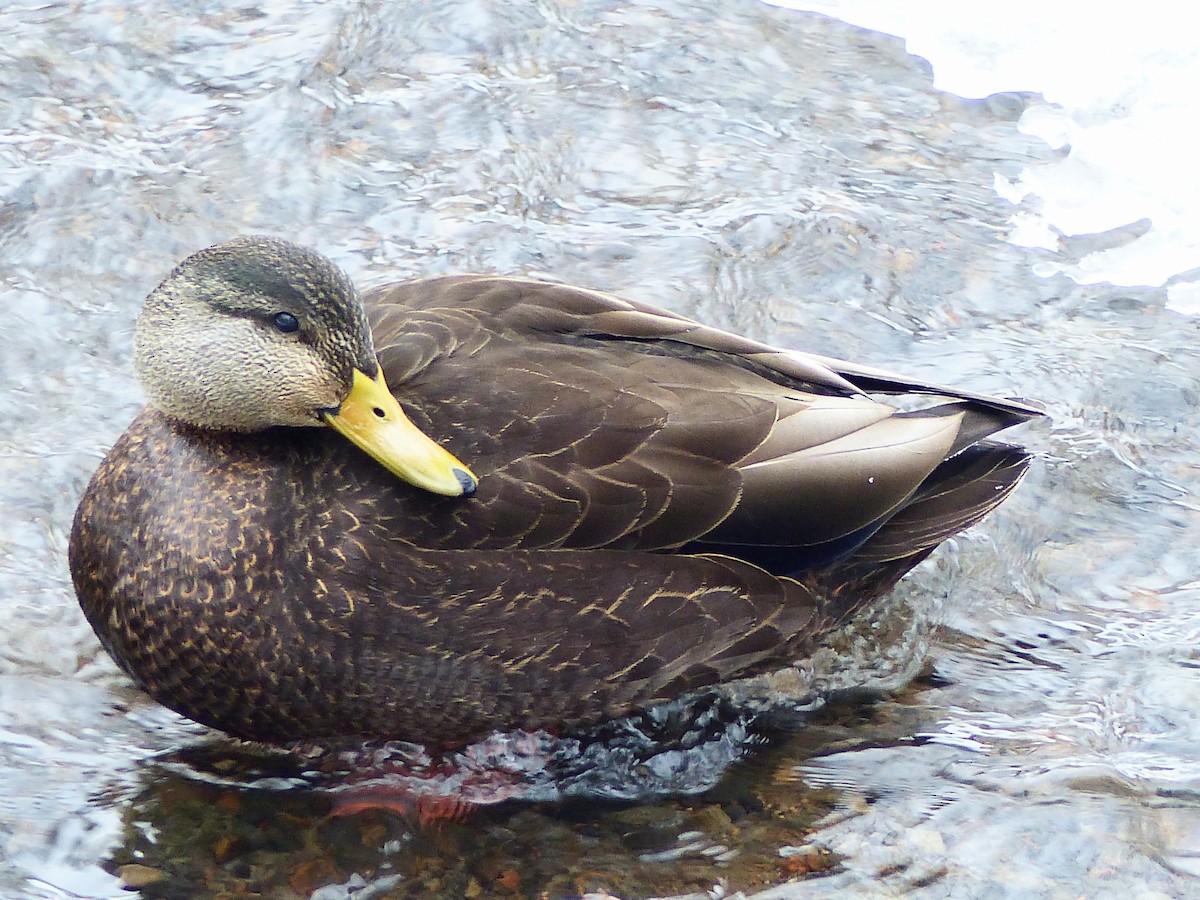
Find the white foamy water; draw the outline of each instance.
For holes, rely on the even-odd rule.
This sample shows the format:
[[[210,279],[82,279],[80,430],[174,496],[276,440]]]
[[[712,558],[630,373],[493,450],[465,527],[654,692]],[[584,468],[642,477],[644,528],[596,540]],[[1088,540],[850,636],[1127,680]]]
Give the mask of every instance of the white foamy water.
[[[1200,122],[1200,42],[1196,38],[1200,9],[1176,3],[1154,2],[1126,5],[1020,0],[986,6],[943,0],[898,4],[883,0],[769,0],[776,5],[822,13],[855,25],[903,37],[910,52],[931,62],[937,88],[965,97],[978,98],[1001,92],[1037,92],[1050,104],[1030,107],[1020,121],[1020,128],[1065,152],[1057,164],[1031,166],[1014,182],[997,177],[998,194],[1023,208],[1014,212],[1010,241],[1057,250],[1061,236],[1094,234],[1149,221],[1149,228],[1138,237],[1072,260],[1039,265],[1038,274],[1064,273],[1079,282],[1168,287],[1169,307],[1184,314],[1200,314],[1200,171],[1196,137]]]

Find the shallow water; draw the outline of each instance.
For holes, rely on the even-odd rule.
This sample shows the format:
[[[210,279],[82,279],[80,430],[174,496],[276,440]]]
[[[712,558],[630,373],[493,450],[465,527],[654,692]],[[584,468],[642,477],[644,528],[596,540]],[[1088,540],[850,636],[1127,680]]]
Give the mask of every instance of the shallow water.
[[[817,16],[742,2],[712,4],[280,2],[247,7],[195,0],[167,11],[149,4],[103,0],[86,4],[15,2],[0,10],[0,419],[0,896],[121,896],[119,872],[147,898],[258,892],[266,896],[563,896],[604,889],[626,898],[725,889],[782,898],[912,891],[929,896],[1187,895],[1200,871],[1200,701],[1197,463],[1200,405],[1198,321],[1167,310],[1165,289],[1088,286],[1032,274],[1039,264],[1070,265],[1097,242],[1067,241],[1055,252],[1005,243],[1013,210],[994,185],[1059,156],[1016,126],[1037,96],[1008,94],[972,102],[934,91],[928,67],[894,39]],[[705,793],[636,804],[504,804],[430,828],[381,811],[326,819],[330,799],[239,755],[236,746],[145,701],[109,663],[77,609],[65,568],[66,530],[87,477],[142,401],[129,369],[131,325],[141,298],[184,253],[243,231],[279,234],[322,248],[366,286],[404,275],[468,271],[543,274],[626,293],[771,342],[854,359],[983,392],[1039,398],[1051,414],[1019,435],[1040,457],[1020,491],[977,529],[951,542],[900,589],[919,615],[939,618],[926,677],[888,699],[826,708],[796,735],[775,737]]]

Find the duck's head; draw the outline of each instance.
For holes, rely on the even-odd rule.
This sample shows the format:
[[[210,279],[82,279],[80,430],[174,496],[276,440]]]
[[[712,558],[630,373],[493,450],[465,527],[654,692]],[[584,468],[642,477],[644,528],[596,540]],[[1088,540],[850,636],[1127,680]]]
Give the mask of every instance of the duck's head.
[[[200,251],[181,262],[147,298],[135,330],[134,363],[136,373],[152,404],[170,417],[204,429],[247,432],[278,426],[329,426],[335,428],[395,474],[420,488],[452,497],[474,492],[476,479],[469,469],[412,424],[388,389],[377,360],[361,299],[348,277],[326,257],[301,247],[271,238],[245,237]]]

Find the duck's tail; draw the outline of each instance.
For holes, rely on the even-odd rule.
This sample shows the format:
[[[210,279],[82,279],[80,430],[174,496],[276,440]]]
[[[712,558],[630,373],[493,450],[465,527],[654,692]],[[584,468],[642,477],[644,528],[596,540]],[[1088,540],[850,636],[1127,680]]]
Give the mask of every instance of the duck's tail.
[[[822,601],[821,617],[827,628],[835,628],[871,602],[887,593],[905,574],[927,557],[941,542],[975,524],[993,510],[1016,488],[1027,470],[1032,456],[1021,448],[988,440],[968,447],[937,466],[907,502],[850,555],[830,565],[804,573],[801,578]]]

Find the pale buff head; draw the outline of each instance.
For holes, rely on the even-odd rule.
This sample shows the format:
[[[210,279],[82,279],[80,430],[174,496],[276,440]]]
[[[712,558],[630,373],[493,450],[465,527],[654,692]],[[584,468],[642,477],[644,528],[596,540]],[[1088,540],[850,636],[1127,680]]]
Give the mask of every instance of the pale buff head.
[[[351,391],[355,368],[372,377],[379,371],[368,326],[358,295],[348,277],[324,256],[283,241],[260,237],[245,237],[200,251],[181,262],[148,297],[137,322],[134,345],[134,369],[152,404],[173,418],[202,428],[247,432],[277,425],[321,426],[323,412],[337,408]]]

